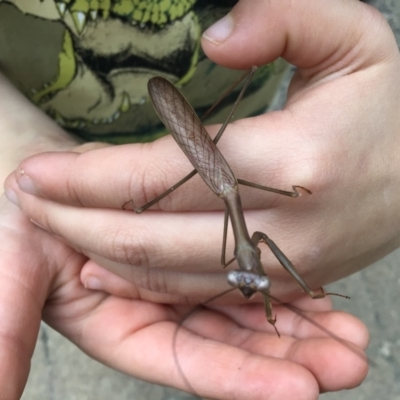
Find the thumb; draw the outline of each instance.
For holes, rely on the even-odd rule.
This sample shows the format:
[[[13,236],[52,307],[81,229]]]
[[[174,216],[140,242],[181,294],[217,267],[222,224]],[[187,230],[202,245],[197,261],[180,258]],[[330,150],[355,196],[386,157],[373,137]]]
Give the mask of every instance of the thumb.
[[[263,65],[281,57],[307,72],[308,76],[331,74],[339,70],[347,69],[348,65],[356,65],[357,70],[387,58],[397,47],[394,37],[388,25],[381,14],[373,8],[358,1],[341,1],[321,0],[317,1],[301,0],[240,0],[230,13],[221,19],[204,32],[202,40],[203,51],[216,63],[234,69],[246,69],[253,65]]]
[[[34,350],[42,316],[42,310],[50,293],[56,288],[60,288],[62,282],[55,277],[58,270],[63,271],[68,261],[74,259],[72,250],[42,230],[35,227],[19,209],[6,200],[5,196],[0,196],[0,319],[1,323],[0,334],[0,399],[6,399],[13,400],[20,399],[29,374],[31,358]],[[83,261],[78,266],[82,265],[85,259],[80,254],[75,257]]]

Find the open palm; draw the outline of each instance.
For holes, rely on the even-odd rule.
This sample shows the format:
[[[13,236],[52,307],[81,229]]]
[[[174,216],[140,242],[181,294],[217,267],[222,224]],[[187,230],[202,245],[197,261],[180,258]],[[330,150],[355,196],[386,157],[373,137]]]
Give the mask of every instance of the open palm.
[[[174,357],[173,337],[188,307],[165,305],[143,300],[139,297],[118,297],[104,292],[87,290],[81,283],[81,275],[100,267],[53,236],[32,224],[21,212],[2,197],[1,206],[0,298],[2,327],[0,335],[0,352],[1,356],[0,383],[3,398],[18,399],[22,393],[27,377],[41,318],[92,357],[120,371],[150,381],[190,391],[194,389],[200,395],[219,399],[244,398],[255,399],[268,397],[272,398],[317,398],[320,391],[348,388],[359,384],[366,374],[367,366],[362,350],[367,344],[367,331],[360,321],[347,314],[330,311],[330,300],[314,301],[303,299],[296,302],[306,316],[310,317],[333,333],[350,341],[346,346],[296,314],[276,306],[282,338],[278,339],[266,321],[261,305],[235,306],[215,306],[215,310],[205,308],[186,319],[183,327],[179,329],[176,342],[176,357],[179,361],[179,367]],[[135,293],[130,284],[103,269],[103,274],[110,274],[108,292]],[[188,387],[185,378],[192,387]]]

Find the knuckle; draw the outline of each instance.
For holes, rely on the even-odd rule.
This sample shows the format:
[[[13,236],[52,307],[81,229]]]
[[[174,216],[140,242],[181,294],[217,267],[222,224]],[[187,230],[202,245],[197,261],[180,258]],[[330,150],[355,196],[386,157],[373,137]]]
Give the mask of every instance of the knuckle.
[[[168,284],[166,278],[166,273],[163,269],[155,267],[152,255],[154,246],[154,240],[142,233],[139,235],[129,234],[123,229],[119,229],[114,232],[112,239],[112,247],[114,252],[113,257],[117,262],[124,264],[128,264],[135,267],[135,284],[150,291],[158,293],[168,293]]]
[[[123,229],[116,229],[111,235],[110,241],[113,252],[112,256],[117,262],[126,264],[126,263],[137,267],[146,268],[150,268],[150,261],[148,253],[148,245],[143,234],[139,235],[135,235],[125,231],[127,230]]]
[[[67,198],[71,200],[75,206],[76,205],[77,205],[81,207],[84,207],[84,203],[81,199],[79,195],[81,191],[81,189],[77,180],[73,179],[69,174],[66,179],[66,183],[65,188],[67,196]]]
[[[168,162],[151,157],[152,151],[152,143],[143,147],[143,153],[138,163],[138,167],[130,172],[129,183],[129,196],[133,201],[136,207],[141,207],[154,199],[169,189],[174,184],[173,177],[176,176],[176,170],[173,160]],[[167,195],[158,202],[153,205],[151,209],[164,210],[164,211],[173,209],[173,196]]]
[[[300,155],[298,150],[295,156],[287,165],[282,167],[284,179],[292,185],[299,185],[306,188],[312,192],[315,193],[325,189],[328,184],[330,179],[330,175],[327,169],[326,161],[330,158],[327,153],[320,148],[315,148],[311,145],[306,148],[302,148]]]
[[[166,279],[166,272],[159,269],[148,269],[147,272],[147,277],[148,289],[154,292],[159,293],[169,293],[168,286]]]
[[[74,166],[74,168],[68,171],[65,181],[65,189],[67,197],[73,204],[82,207],[86,206],[84,200],[87,189],[87,183],[85,179],[82,179],[82,168],[84,168],[81,161],[82,159],[82,154],[78,154]]]

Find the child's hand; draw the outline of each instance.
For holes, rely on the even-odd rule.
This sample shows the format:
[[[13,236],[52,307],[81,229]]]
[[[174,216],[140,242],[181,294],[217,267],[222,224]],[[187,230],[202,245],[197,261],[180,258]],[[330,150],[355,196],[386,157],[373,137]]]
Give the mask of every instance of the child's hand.
[[[307,1],[239,2],[233,13],[234,28],[229,38],[219,45],[203,40],[204,49],[217,60],[236,67],[268,62],[279,55],[300,66],[292,85],[285,110],[239,121],[230,126],[218,145],[238,177],[288,191],[294,185],[304,186],[314,193],[293,199],[249,188],[241,189],[250,234],[256,230],[265,231],[287,255],[313,289],[348,275],[368,265],[399,246],[400,242],[400,93],[400,58],[393,35],[380,14],[360,2],[331,2],[327,0],[315,3]],[[219,262],[222,238],[223,202],[210,191],[198,176],[155,205],[153,210],[162,209],[163,213],[150,210],[141,215],[122,211],[122,205],[131,199],[139,206],[154,198],[192,170],[191,165],[170,136],[149,144],[112,147],[82,154],[58,153],[38,155],[23,162],[7,183],[14,186],[24,212],[46,229],[60,236],[104,267],[133,282],[143,298],[177,304],[189,297],[193,301],[202,301],[226,288],[225,270],[221,270]],[[260,245],[265,270],[272,280],[272,293],[285,300],[297,297],[300,292],[297,285],[265,247]],[[233,241],[230,234],[228,256],[232,253]],[[26,195],[17,188],[15,178],[21,190],[37,196]]]
[[[192,169],[170,136],[151,144],[114,147],[77,154],[71,153],[43,154],[24,161],[5,184],[25,213],[45,229],[57,235],[78,250],[78,254],[42,230],[23,222],[18,228],[19,210],[5,228],[18,226],[14,238],[6,229],[1,267],[3,275],[2,300],[9,319],[2,329],[16,337],[8,349],[5,337],[2,346],[9,358],[22,336],[29,339],[21,358],[14,358],[15,367],[20,361],[26,368],[2,371],[23,383],[45,297],[51,296],[44,313],[46,320],[90,354],[113,367],[142,378],[177,387],[186,388],[173,362],[171,343],[174,327],[181,315],[175,309],[154,302],[177,304],[201,301],[227,287],[219,262],[222,237],[223,205],[197,177],[155,206],[166,212],[149,211],[139,216],[120,209],[131,198],[140,206],[176,182]],[[241,1],[233,12],[234,27],[228,40],[202,41],[206,52],[216,61],[236,68],[265,63],[280,55],[300,67],[291,87],[286,110],[232,123],[219,146],[238,177],[285,190],[300,184],[314,191],[295,200],[250,189],[241,190],[249,229],[265,231],[288,256],[313,289],[358,270],[399,246],[400,205],[400,131],[400,59],[394,39],[382,17],[360,2],[304,1]],[[306,399],[316,398],[319,390],[337,390],[359,384],[366,372],[365,361],[332,339],[320,339],[321,333],[301,322],[304,330],[290,324],[290,316],[275,306],[282,340],[265,333],[269,328],[260,305],[255,319],[250,306],[217,307],[236,321],[211,311],[193,316],[188,325],[196,334],[183,333],[184,339],[178,347],[178,356],[189,381],[201,396],[220,398],[244,398],[290,398],[303,392]],[[326,327],[363,348],[367,341],[365,328],[348,316],[328,312],[312,316]],[[292,299],[300,295],[296,284],[265,248],[261,248],[265,269],[272,281],[272,293],[283,299]],[[10,318],[31,307],[30,318],[20,318],[17,326]],[[329,300],[309,301],[307,309],[329,305]],[[91,293],[83,289],[80,282],[111,294]],[[235,293],[224,302],[244,302]],[[125,278],[121,279],[98,267],[98,264]],[[286,337],[293,331],[301,340]],[[198,338],[205,335],[213,342]],[[113,295],[131,297],[124,300]],[[290,363],[279,359],[289,357]]]
[[[85,289],[81,282],[81,270],[94,271],[100,267],[53,236],[30,223],[19,209],[1,197],[0,202],[0,315],[1,319],[0,342],[0,377],[1,397],[8,400],[20,399],[26,381],[41,319],[60,332],[90,356],[115,369],[145,380],[190,391],[180,374],[173,355],[173,333],[188,307],[175,307],[144,300],[137,296],[132,300]],[[331,311],[328,298],[318,302],[303,298],[294,304],[325,328],[348,341],[347,346],[325,334],[313,325],[284,308],[276,307],[282,339],[278,339],[266,322],[262,306],[227,306],[204,310],[191,316],[180,330],[177,338],[176,355],[186,378],[199,395],[210,398],[227,399],[237,398],[258,399],[267,397],[271,399],[317,399],[319,391],[338,390],[357,386],[365,376],[368,369],[363,351],[368,341],[368,333],[360,321],[345,313]],[[119,294],[131,289],[128,283],[102,269],[99,273],[104,279],[112,281]]]

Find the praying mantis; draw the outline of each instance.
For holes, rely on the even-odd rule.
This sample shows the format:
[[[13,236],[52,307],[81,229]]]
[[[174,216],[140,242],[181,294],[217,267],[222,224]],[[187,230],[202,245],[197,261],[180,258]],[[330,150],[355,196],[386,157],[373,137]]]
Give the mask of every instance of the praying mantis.
[[[293,277],[301,288],[313,299],[323,298],[327,295],[335,295],[346,297],[336,293],[327,293],[321,288],[317,293],[310,288],[284,253],[264,232],[255,231],[251,237],[246,226],[238,185],[243,185],[295,198],[299,196],[299,188],[311,195],[311,191],[301,186],[292,186],[292,191],[286,191],[256,184],[236,178],[230,167],[216,145],[223,133],[233,114],[235,108],[242,97],[256,69],[254,66],[249,73],[245,84],[228,117],[213,141],[190,104],[175,86],[165,78],[159,77],[151,78],[148,83],[148,90],[150,98],[159,117],[194,167],[193,171],[169,189],[142,207],[134,207],[135,213],[141,213],[169,194],[198,173],[211,190],[225,202],[225,211],[221,263],[224,268],[236,259],[240,269],[227,272],[227,280],[230,285],[239,289],[247,300],[258,291],[263,295],[265,312],[268,322],[273,326],[278,336],[280,335],[276,326],[276,317],[273,317],[270,293],[271,283],[265,272],[260,260],[261,252],[258,246],[261,242],[266,244],[286,271]],[[231,222],[235,241],[234,258],[227,263],[225,258],[228,226],[229,219]]]

